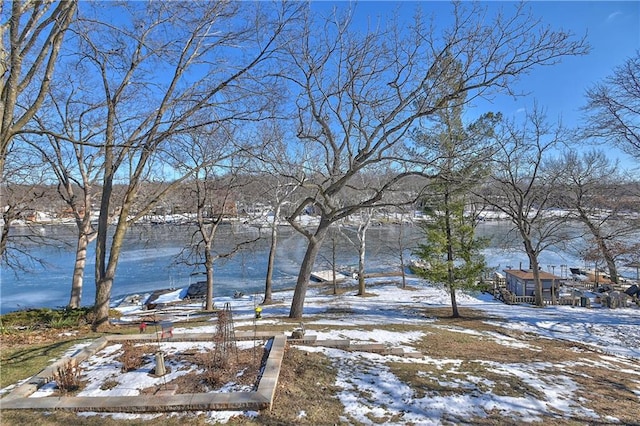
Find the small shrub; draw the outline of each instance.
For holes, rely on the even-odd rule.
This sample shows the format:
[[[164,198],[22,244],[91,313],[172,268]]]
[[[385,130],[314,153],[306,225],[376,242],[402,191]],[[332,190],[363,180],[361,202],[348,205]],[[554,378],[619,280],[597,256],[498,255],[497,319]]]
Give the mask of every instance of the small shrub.
[[[105,390],[109,390],[115,388],[120,383],[116,380],[112,379],[107,379],[101,384],[100,389],[104,391]]]
[[[222,384],[226,371],[223,365],[220,364],[219,360],[216,360],[216,356],[214,352],[202,352],[204,353],[199,353],[194,356],[194,361],[199,367],[203,369],[201,376],[203,383],[208,386],[215,388]]]
[[[79,325],[77,319],[66,317],[55,317],[50,320],[48,324],[50,328],[58,329],[69,328]]]
[[[479,282],[474,289],[475,290],[481,292],[488,292],[493,289],[493,283],[491,282]]]
[[[26,330],[29,328],[25,327],[8,327],[4,326],[0,321],[0,334],[4,336],[13,335],[18,335],[22,330]]]
[[[53,376],[59,390],[65,394],[77,390],[80,386],[81,370],[75,359],[70,359],[58,367]]]
[[[123,352],[119,359],[122,364],[121,371],[123,372],[127,372],[135,370],[139,368],[144,364],[145,352],[145,348],[141,346],[136,346],[130,341],[125,341],[122,345],[122,350]]]

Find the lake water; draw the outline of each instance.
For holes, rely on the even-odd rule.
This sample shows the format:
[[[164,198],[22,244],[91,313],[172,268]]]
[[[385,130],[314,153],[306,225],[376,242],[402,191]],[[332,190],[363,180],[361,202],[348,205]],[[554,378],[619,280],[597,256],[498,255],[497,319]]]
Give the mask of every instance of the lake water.
[[[203,270],[176,263],[176,257],[188,244],[195,228],[187,225],[136,225],[129,230],[120,259],[112,292],[113,297],[173,287],[179,288],[204,279]],[[74,246],[75,230],[73,226],[54,225],[40,228],[40,232],[56,241],[52,246],[32,244],[29,249],[33,256],[46,261],[46,267],[32,266],[31,271],[15,273],[4,269],[0,274],[0,313],[32,307],[60,307],[68,304],[74,260]],[[230,296],[237,290],[249,294],[263,294],[269,246],[268,231],[264,231],[266,237],[227,260],[221,260],[215,265],[214,296]],[[407,259],[411,252],[410,245],[421,238],[421,232],[418,227],[386,225],[371,227],[367,235],[367,272],[377,272],[398,268],[401,235]],[[503,268],[508,267],[528,267],[526,256],[522,251],[520,240],[508,232],[509,225],[502,222],[487,222],[480,225],[478,234],[491,237],[491,243],[485,254],[488,266]],[[274,277],[274,290],[293,288],[306,247],[306,240],[290,227],[282,226],[280,232]],[[346,227],[340,234],[326,240],[316,264],[316,269],[330,269],[335,239],[336,264],[343,267],[357,265],[357,250],[346,237],[355,240],[355,229]],[[541,255],[540,264],[547,271],[553,264],[556,275],[561,275],[560,265],[583,266],[576,250],[569,247],[550,249]],[[93,305],[95,294],[94,266],[95,244],[91,244],[89,252],[82,299],[82,305]],[[224,242],[221,253],[230,248],[234,239],[257,235],[256,228],[226,225],[219,232],[219,240]]]

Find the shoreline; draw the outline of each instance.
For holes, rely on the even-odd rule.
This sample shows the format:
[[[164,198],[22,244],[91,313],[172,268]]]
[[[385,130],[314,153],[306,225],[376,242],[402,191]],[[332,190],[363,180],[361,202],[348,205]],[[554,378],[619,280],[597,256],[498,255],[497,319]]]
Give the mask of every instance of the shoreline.
[[[112,292],[112,301],[134,293],[152,292],[161,289],[186,287],[198,279],[193,268],[176,262],[175,256],[182,249],[187,233],[183,225],[165,224],[159,225],[135,224],[126,237]],[[48,263],[47,267],[33,266],[34,270],[13,275],[10,271],[2,271],[1,312],[5,313],[36,307],[56,308],[65,306],[68,302],[71,289],[71,275],[75,258],[73,226],[52,224],[43,226],[46,230],[46,238],[58,239],[60,244],[44,245],[32,244],[32,254]],[[268,246],[264,240],[255,247],[224,262],[217,263],[215,268],[214,295],[232,296],[235,291],[251,294],[264,292]],[[525,256],[509,235],[510,225],[503,221],[487,221],[479,226],[480,235],[492,238],[492,243],[484,252],[486,263],[500,271],[511,265],[526,265]],[[276,273],[273,279],[275,291],[294,287],[307,242],[288,225],[282,228],[281,239],[276,257]],[[398,261],[388,246],[397,240],[400,226],[392,224],[371,227],[368,238],[366,270],[377,272],[393,269]],[[584,266],[573,247],[559,247],[544,251],[539,261],[545,271],[555,265],[556,272],[561,265]],[[94,303],[95,287],[93,275],[93,244],[89,249],[84,279],[82,306],[90,306]],[[357,252],[345,241],[337,245],[337,265],[357,265]],[[320,269],[328,269],[327,260],[331,256],[329,244],[324,244],[322,256],[315,265]],[[632,268],[619,268],[625,278],[635,279],[636,270]],[[406,227],[408,238],[420,238],[418,227]],[[226,227],[219,240],[224,242],[230,232]]]

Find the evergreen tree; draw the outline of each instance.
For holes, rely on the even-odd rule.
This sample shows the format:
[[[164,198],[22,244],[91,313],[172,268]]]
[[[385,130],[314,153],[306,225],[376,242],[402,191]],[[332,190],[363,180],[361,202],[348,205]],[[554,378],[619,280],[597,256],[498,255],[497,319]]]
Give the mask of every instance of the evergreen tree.
[[[414,137],[418,145],[427,145],[438,154],[433,166],[437,178],[431,186],[431,195],[425,202],[425,212],[429,220],[423,225],[426,241],[418,246],[415,254],[421,258],[428,267],[418,270],[418,275],[433,282],[445,284],[451,296],[452,317],[460,317],[456,300],[456,288],[472,288],[486,266],[481,251],[488,244],[488,240],[476,238],[475,231],[478,221],[475,204],[471,203],[468,196],[470,188],[487,176],[487,165],[493,150],[491,142],[494,127],[501,118],[500,114],[487,113],[466,128],[463,125],[462,114],[466,96],[464,94],[446,101],[446,106],[435,114],[432,128],[427,131],[421,130],[415,132]],[[455,86],[459,83],[461,72],[459,64],[452,59],[448,67],[443,70],[448,85]]]
[[[487,246],[487,239],[477,238],[475,232],[477,218],[472,215],[465,213],[465,199],[451,191],[450,185],[444,184],[444,190],[438,203],[425,209],[426,213],[431,220],[422,225],[425,235],[425,242],[419,245],[415,253],[428,266],[416,270],[418,275],[432,282],[444,284],[451,295],[452,317],[460,317],[456,300],[456,289],[471,289],[475,287],[477,278],[481,275],[485,267],[484,258],[480,251]]]

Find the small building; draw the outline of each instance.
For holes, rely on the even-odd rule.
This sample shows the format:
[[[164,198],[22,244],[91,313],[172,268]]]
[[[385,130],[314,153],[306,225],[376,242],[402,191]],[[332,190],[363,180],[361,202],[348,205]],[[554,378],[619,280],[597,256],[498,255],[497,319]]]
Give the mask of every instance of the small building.
[[[504,270],[507,290],[508,290],[516,296],[535,296],[535,287],[533,271],[529,270],[515,269],[517,270]],[[539,270],[539,276],[542,283],[543,293],[543,299],[551,299],[554,294],[557,298],[558,290],[558,286],[561,278],[550,273]]]

